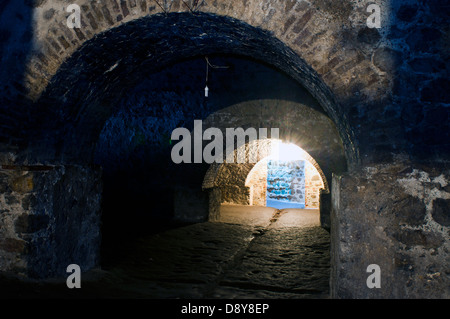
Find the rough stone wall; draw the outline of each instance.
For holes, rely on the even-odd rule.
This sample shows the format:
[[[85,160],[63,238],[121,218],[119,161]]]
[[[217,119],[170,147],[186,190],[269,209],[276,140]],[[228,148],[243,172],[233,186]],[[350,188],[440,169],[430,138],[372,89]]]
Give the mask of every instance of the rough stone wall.
[[[24,167],[3,165],[0,171],[0,185],[1,189],[0,202],[0,271],[21,274],[31,277],[51,277],[65,275],[67,266],[71,264],[78,264],[82,269],[89,269],[98,265],[99,261],[100,238],[101,173],[97,170],[88,168],[72,166],[59,167],[51,166],[34,166]]]
[[[259,206],[266,206],[267,184],[267,176],[268,172],[267,165],[267,160],[263,160],[258,162],[250,172],[247,178],[246,186],[250,186],[250,205]]]
[[[302,67],[296,65],[286,72],[304,84],[318,99],[338,126],[346,148],[355,150],[347,153],[349,159],[358,155],[366,163],[392,160],[392,152],[405,151],[415,157],[431,156],[442,159],[449,153],[447,139],[449,110],[444,105],[448,104],[448,67],[444,62],[448,57],[448,10],[442,10],[440,1],[352,1],[330,2],[318,0],[310,1],[230,1],[199,2],[196,11],[235,18],[270,32],[306,62],[319,77],[302,74]],[[2,118],[7,122],[21,113],[22,108],[28,107],[24,101],[37,99],[51,80],[63,62],[97,34],[139,18],[161,12],[191,12],[182,1],[166,1],[162,9],[152,1],[112,1],[98,2],[82,0],[76,2],[82,6],[82,30],[65,27],[67,2],[41,1],[5,1],[2,7],[2,44],[9,48],[3,57],[0,77],[4,85]],[[378,30],[366,27],[367,6],[374,2],[382,7],[382,28]],[[12,125],[3,127],[2,136],[9,137],[5,144],[11,151],[18,134]],[[110,59],[91,59],[107,63],[99,74],[103,74],[115,65],[119,59]],[[8,32],[7,26],[20,26],[15,33]],[[282,66],[282,61],[268,61],[277,66]],[[11,114],[6,112],[9,106],[16,106]],[[315,83],[319,79],[323,80],[325,86]],[[110,85],[112,91],[118,86]],[[108,49],[106,54],[116,51]],[[358,141],[351,140],[358,135]]]
[[[293,202],[303,204],[305,203],[305,169],[304,171],[305,161],[280,161],[268,160],[267,195],[267,199],[289,202]]]
[[[249,172],[253,166],[252,164],[240,164],[234,163],[222,167],[221,174],[224,178],[220,178],[217,185],[215,185],[221,189],[221,203],[245,205],[249,205],[250,201],[250,188],[245,185],[245,180]]]
[[[361,163],[370,168],[377,163],[402,162],[396,156],[404,152],[413,160],[449,162],[449,64],[448,27],[449,15],[442,1],[356,1],[326,1],[218,0],[197,2],[193,9],[216,15],[206,17],[212,27],[204,38],[200,28],[190,34],[203,50],[212,46],[229,49],[231,53],[248,54],[279,68],[307,87],[317,99],[337,126],[352,170]],[[171,41],[180,37],[180,28],[172,29],[158,19],[149,27],[137,23],[123,33],[120,28],[132,20],[162,12],[190,12],[181,0],[165,1],[162,9],[150,0],[77,1],[82,7],[82,30],[70,30],[64,26],[67,16],[65,9],[69,2],[40,0],[36,1],[5,0],[0,3],[0,44],[7,50],[2,50],[0,77],[1,84],[0,109],[1,163],[13,163],[18,153],[26,153],[23,129],[29,127],[34,134],[36,128],[27,124],[33,109],[51,122],[60,114],[63,121],[73,115],[84,121],[78,130],[86,135],[73,135],[75,140],[88,139],[87,145],[94,144],[89,124],[101,128],[107,105],[112,105],[117,99],[115,92],[124,92],[152,68],[144,68],[141,61],[148,60],[150,65],[158,65],[161,59],[173,56],[173,60],[199,54],[198,47],[182,50],[190,40]],[[392,277],[392,291],[385,295],[405,296],[419,295],[419,283],[424,287],[444,277],[435,275],[430,271],[406,288],[405,281]],[[364,219],[359,215],[346,220],[344,211],[335,211],[339,218],[334,239],[345,248],[344,238],[349,238],[351,245],[357,245],[346,229],[360,226]],[[337,295],[351,296],[351,289],[361,278],[351,277],[365,270],[343,267],[339,271]],[[382,6],[382,28],[378,30],[366,27],[367,6],[374,2]],[[43,112],[32,104],[46,88],[53,92],[56,100],[48,105],[56,114]],[[373,191],[372,208],[359,201],[352,210],[371,210],[378,202],[378,198],[385,190],[381,175],[376,175],[377,192]],[[436,242],[433,234],[418,230],[399,237],[403,241],[425,241]],[[434,218],[446,220],[441,213],[447,211],[445,198],[433,200]],[[407,205],[396,213],[404,215],[405,224],[416,223],[415,209]],[[411,253],[409,266],[416,270],[422,267],[420,256],[424,248],[419,247]],[[231,17],[267,31],[259,33],[236,22],[225,21],[216,17]],[[163,39],[151,38],[153,51],[149,52],[146,38],[156,29]],[[385,229],[379,229],[373,217],[367,236],[377,238],[374,229],[378,229],[382,235]],[[47,160],[55,159],[57,153],[46,144]],[[52,86],[52,80],[62,64],[71,59]],[[367,249],[352,262],[372,256],[372,251]],[[334,196],[353,196],[356,188],[338,193]],[[106,96],[100,103],[90,103],[90,97]],[[420,175],[411,178],[424,185],[430,185]],[[186,20],[194,26],[193,19],[178,19],[167,21],[181,23]],[[113,34],[94,36],[115,27]],[[84,155],[85,148],[80,148],[77,143],[74,151]],[[380,248],[386,242],[392,244],[387,237],[379,241]],[[430,297],[429,290],[423,292],[422,297]],[[371,186],[372,179],[363,182]],[[431,209],[428,202],[427,215]]]
[[[305,208],[310,208],[319,209],[320,205],[320,190],[324,188],[324,185],[319,173],[317,171],[313,165],[306,161],[305,162]]]
[[[361,171],[345,174],[340,177],[336,176],[333,181],[332,200],[333,205],[331,224],[332,248],[332,266],[331,285],[332,297],[349,298],[450,298],[449,260],[450,238],[450,171],[444,166],[433,166],[406,164],[387,164],[363,168]],[[370,264],[379,264],[381,272],[381,288],[367,288],[366,281],[369,275],[366,270]]]
[[[223,204],[228,204],[249,205],[250,203],[250,188],[245,186],[239,185],[227,185],[221,187],[222,201]]]
[[[249,174],[246,185],[251,187],[251,205],[266,206],[267,180],[267,170],[268,160],[263,160],[258,162]],[[320,197],[320,190],[324,188],[324,185],[319,174],[312,164],[306,161],[305,162],[305,208],[310,208],[319,209],[320,205],[319,199]]]
[[[269,4],[265,1],[239,1],[231,3],[227,1],[219,1],[211,3],[202,2],[197,8],[199,15],[195,17],[191,14],[180,14],[190,12],[189,8],[179,1],[168,1],[166,10],[173,15],[156,14],[164,11],[152,1],[147,1],[145,6],[135,6],[126,1],[122,1],[120,6],[114,4],[115,0],[99,4],[85,0],[76,2],[82,6],[82,29],[68,29],[65,25],[67,17],[65,10],[67,3],[40,2],[33,6],[25,6],[34,13],[35,20],[30,27],[26,38],[35,43],[36,50],[32,52],[23,51],[21,55],[29,55],[26,72],[15,72],[27,80],[23,83],[18,79],[7,85],[7,90],[17,93],[18,87],[26,100],[36,101],[46,87],[43,100],[49,98],[54,100],[49,104],[59,104],[58,100],[64,95],[66,100],[62,103],[72,104],[67,110],[73,107],[83,109],[85,102],[87,114],[79,117],[85,125],[102,125],[106,111],[105,105],[114,105],[118,98],[139,82],[143,74],[147,74],[162,66],[178,60],[213,51],[221,51],[221,47],[227,52],[249,56],[265,61],[264,54],[269,57],[268,63],[287,71],[286,67],[291,64],[288,59],[295,57],[287,42],[286,50],[280,47],[278,37],[287,16],[301,19],[302,14],[308,13],[306,23],[311,19],[313,12],[309,12],[309,4],[296,5],[292,3],[286,6],[285,1],[279,1]],[[180,29],[191,32],[191,28],[184,28],[183,23],[198,28],[192,35],[182,35],[196,37],[204,42],[192,47],[185,44],[190,42],[187,38],[180,42]],[[200,11],[204,12],[202,16],[220,20],[229,18],[230,25],[215,25],[209,21],[202,24],[206,31],[199,27],[195,20],[200,20]],[[307,68],[298,60],[295,67],[287,73],[298,81]],[[254,37],[242,26],[238,26],[233,18],[250,23],[246,26],[255,26],[258,36]],[[258,43],[268,41],[285,56],[285,60],[276,60],[266,43]],[[7,5],[8,14],[14,16],[24,8],[22,3],[16,7]],[[242,43],[243,39],[257,44],[260,49],[250,51],[246,45]],[[19,39],[23,34],[16,34],[12,37],[6,37],[5,46]],[[146,61],[146,67],[128,68],[132,65],[142,65],[138,60],[143,57]],[[311,74],[305,80],[316,86],[315,75]],[[274,37],[269,39],[263,30],[274,31]],[[67,117],[61,114],[65,121],[78,111],[68,111]],[[88,135],[92,128],[80,127],[81,132]],[[145,20],[136,21],[143,17],[148,18],[148,27],[142,27],[141,22],[145,24]],[[117,29],[126,25],[132,27],[122,33]],[[115,29],[106,36],[95,37],[95,35]],[[134,39],[136,45],[124,43],[124,39]],[[162,41],[157,43],[152,40],[154,36],[161,37]],[[93,83],[98,74],[104,81]],[[149,53],[148,40],[155,52]],[[62,87],[71,88],[68,95],[61,92],[67,90]],[[217,29],[226,36],[217,37]],[[318,87],[316,91],[326,91],[325,87]],[[71,55],[76,66],[70,66]],[[83,139],[77,137],[78,143],[86,143]],[[143,38],[141,42],[137,33],[142,32]],[[106,56],[97,56],[103,49]],[[15,64],[10,62],[16,62],[5,59],[5,64]],[[201,34],[207,34],[212,40],[204,38]],[[264,14],[271,12],[268,18],[264,20]],[[124,45],[122,49],[112,47],[117,45]],[[166,28],[177,24],[178,28]],[[129,53],[136,56],[123,57]],[[251,38],[260,38],[255,43]],[[127,37],[128,33],[133,33],[133,37]],[[85,76],[78,73],[88,71]],[[253,56],[257,51],[261,56]],[[224,42],[216,45],[214,41]],[[73,84],[79,80],[84,83]],[[132,20],[137,23],[127,24]],[[91,53],[84,54],[85,49]],[[79,54],[80,60],[74,57]],[[295,27],[295,33],[300,32]],[[96,92],[102,92],[100,97]],[[163,61],[157,57],[164,57]],[[67,85],[61,82],[68,81]],[[7,98],[13,98],[13,94]]]

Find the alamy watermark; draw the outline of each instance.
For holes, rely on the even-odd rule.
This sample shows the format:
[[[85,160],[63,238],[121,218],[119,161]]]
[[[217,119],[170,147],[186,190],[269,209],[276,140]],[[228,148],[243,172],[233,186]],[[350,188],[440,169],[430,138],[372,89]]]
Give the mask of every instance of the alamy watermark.
[[[81,269],[79,265],[75,264],[71,264],[67,267],[66,271],[67,273],[71,273],[68,277],[66,281],[66,283],[67,287],[71,289],[76,288],[81,288]]]
[[[81,28],[81,9],[79,5],[75,4],[71,4],[66,8],[66,12],[71,13],[67,19],[66,23],[68,27],[72,29],[75,28]]]
[[[381,9],[379,5],[375,4],[372,4],[367,7],[367,12],[371,13],[371,15],[367,18],[366,23],[369,28],[381,28]]]
[[[379,265],[375,264],[372,264],[368,266],[366,272],[372,274],[367,277],[366,283],[367,287],[371,289],[376,288],[381,288],[381,269]]]
[[[75,4],[71,4],[66,8],[66,12],[71,13],[67,19],[66,25],[71,29],[76,28],[81,28],[81,9],[79,5]],[[369,28],[381,28],[381,7],[377,4],[370,4],[367,8],[367,12],[372,14],[367,18],[366,23]],[[205,91],[205,95],[208,96],[208,88],[206,85]]]
[[[236,128],[226,128],[225,133],[225,152],[226,156],[224,156],[224,134],[219,128],[209,128],[203,131],[203,127],[202,120],[194,120],[193,137],[187,128],[177,128],[171,133],[171,141],[180,141],[172,148],[171,155],[172,161],[177,164],[182,163],[200,163],[205,162],[209,164],[214,163],[223,163],[224,159],[229,163],[257,163],[263,151],[261,144],[256,141],[270,138],[272,140],[278,140],[279,136],[279,128],[271,128],[269,137],[267,128],[247,128],[245,131],[242,127]],[[203,148],[204,141],[211,141]],[[247,143],[248,147],[244,147]]]

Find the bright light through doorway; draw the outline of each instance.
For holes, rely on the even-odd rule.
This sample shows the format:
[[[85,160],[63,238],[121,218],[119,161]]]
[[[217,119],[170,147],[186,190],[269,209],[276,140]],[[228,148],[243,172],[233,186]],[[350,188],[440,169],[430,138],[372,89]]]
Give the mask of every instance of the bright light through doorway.
[[[298,146],[294,144],[282,142],[281,140],[272,140],[272,150],[269,159],[273,160],[282,161],[288,161],[301,160],[305,159],[305,151]]]

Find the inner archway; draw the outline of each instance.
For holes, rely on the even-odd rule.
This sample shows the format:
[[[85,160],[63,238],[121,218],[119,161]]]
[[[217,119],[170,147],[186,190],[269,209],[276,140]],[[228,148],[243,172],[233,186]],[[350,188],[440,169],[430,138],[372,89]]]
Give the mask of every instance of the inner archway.
[[[248,126],[280,127],[284,135],[289,134],[291,139],[301,143],[328,164],[328,171],[345,168],[345,158],[339,136],[332,122],[324,113],[320,106],[306,90],[287,75],[272,67],[249,58],[231,55],[213,55],[208,58],[212,63],[229,68],[210,71],[210,95],[206,100],[203,90],[206,60],[202,57],[182,61],[157,72],[149,74],[125,96],[117,102],[116,110],[105,123],[96,142],[95,163],[103,168],[103,218],[102,244],[107,255],[116,258],[118,247],[122,247],[125,252],[133,237],[176,224],[202,222],[208,219],[208,190],[202,191],[202,183],[209,166],[204,163],[176,164],[169,158],[176,141],[171,141],[171,132],[178,127],[192,127],[194,120],[203,119],[203,129],[213,126],[226,130],[226,127],[239,127],[244,123]],[[314,165],[319,167],[312,157],[307,156]],[[274,113],[280,114],[274,119]],[[103,262],[109,260],[104,257]]]
[[[246,178],[245,186],[250,188],[249,204],[251,205],[275,207],[279,209],[284,208],[298,208],[319,209],[320,205],[319,197],[322,190],[329,192],[328,188],[322,179],[323,173],[311,156],[304,151],[298,146],[294,144],[284,143],[281,140],[272,150],[272,154],[256,163]]]
[[[206,174],[203,183],[203,188],[209,190],[211,198],[216,203],[210,206],[209,219],[220,219],[217,206],[226,205],[239,205],[269,207],[280,209],[287,208],[306,208],[320,210],[321,196],[331,194],[324,172],[316,160],[304,150],[297,145],[285,142],[277,138],[265,138],[248,142],[235,149],[232,158],[238,158],[245,154],[240,163],[234,162],[213,163]],[[329,212],[324,206],[321,210],[322,227],[327,228],[327,224],[322,222],[328,217]],[[216,191],[219,195],[213,195]]]

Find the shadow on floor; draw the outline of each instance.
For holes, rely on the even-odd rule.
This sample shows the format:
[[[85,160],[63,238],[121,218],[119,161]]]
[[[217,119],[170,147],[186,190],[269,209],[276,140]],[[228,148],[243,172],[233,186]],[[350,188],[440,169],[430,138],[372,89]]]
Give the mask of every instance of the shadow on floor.
[[[297,209],[279,210],[265,207],[223,206],[221,222],[207,222],[188,225],[168,225],[164,228],[155,229],[153,233],[140,237],[129,243],[127,253],[119,256],[107,267],[92,270],[82,274],[81,289],[68,289],[64,278],[45,281],[25,281],[4,275],[0,276],[0,298],[56,298],[60,299],[129,298],[172,299],[178,298],[201,299],[231,299],[240,298],[273,299],[318,299],[329,298],[329,272],[330,268],[329,243],[329,234],[318,225],[318,211]]]

